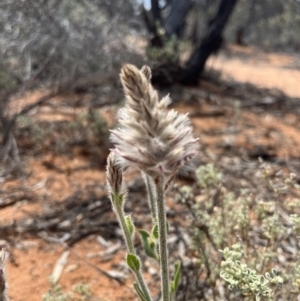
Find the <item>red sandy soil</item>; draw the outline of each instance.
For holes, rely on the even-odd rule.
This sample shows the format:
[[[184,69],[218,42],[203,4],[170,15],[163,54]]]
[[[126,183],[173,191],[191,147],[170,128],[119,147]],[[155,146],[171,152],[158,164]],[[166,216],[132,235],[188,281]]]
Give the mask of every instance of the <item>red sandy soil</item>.
[[[292,56],[280,54],[258,52],[258,50],[254,48],[247,48],[231,45],[229,48],[229,55],[222,53],[215,57],[211,57],[207,66],[222,71],[222,78],[226,79],[230,78],[239,82],[245,82],[250,83],[258,87],[267,88],[275,88],[284,91],[289,97],[300,97],[300,91],[299,87],[300,79],[300,58]]]
[[[234,108],[234,99],[224,96],[225,106],[218,104],[219,100],[212,97],[209,102],[199,97],[197,105],[180,103],[176,105],[178,110],[191,113],[192,121],[195,128],[195,135],[200,137],[201,148],[205,148],[212,161],[217,160],[222,154],[222,146],[226,144],[235,149],[250,151],[260,146],[265,147],[273,155],[285,160],[299,158],[300,140],[299,115],[293,112],[283,115],[263,111],[259,112],[241,107],[239,111]],[[33,202],[24,199],[12,206],[0,210],[1,223],[11,222],[45,210],[51,201],[60,202],[77,190],[88,185],[98,187],[96,193],[100,196],[105,195],[105,171],[94,166],[90,166],[88,158],[79,152],[68,156],[61,156],[52,154],[50,149],[37,156],[25,159],[26,179],[9,179],[2,183],[2,191],[12,191],[21,185],[28,187],[35,192],[36,198]],[[239,82],[248,82],[263,88],[274,88],[282,90],[286,95],[293,97],[300,97],[299,85],[300,81],[299,59],[298,57],[298,70],[292,67],[297,63],[297,57],[287,55],[259,53],[256,49],[236,47],[232,46],[229,52],[231,56],[224,52],[210,60],[208,66],[219,69],[225,79],[231,78]],[[56,262],[64,250],[63,246],[53,243],[48,243],[40,238],[20,235],[10,247],[12,256],[6,266],[7,281],[9,285],[8,294],[12,301],[40,301],[43,294],[49,290],[50,286],[49,278]],[[124,272],[127,277],[123,286],[98,272],[93,266],[87,264],[86,260],[105,271],[120,271],[124,265],[124,258],[125,250],[123,246],[107,261],[103,261],[97,254],[107,249],[98,243],[96,235],[91,235],[72,246],[66,265],[58,282],[62,287],[64,291],[71,290],[72,285],[82,282],[90,284],[94,296],[99,300],[138,300],[132,288],[132,277],[128,271]],[[37,109],[39,113],[31,112],[31,118],[50,120],[72,120],[80,113],[80,109],[73,110],[69,109],[59,110],[46,106]],[[204,83],[196,90],[205,91],[223,99],[222,89],[215,84]],[[104,116],[111,122],[111,117],[115,112],[115,107],[103,111]],[[20,106],[31,102],[33,98],[39,95],[31,95],[26,98]],[[217,109],[223,113],[219,117],[208,115]],[[61,98],[56,98],[54,102],[60,102]],[[59,166],[59,170],[48,167]]]

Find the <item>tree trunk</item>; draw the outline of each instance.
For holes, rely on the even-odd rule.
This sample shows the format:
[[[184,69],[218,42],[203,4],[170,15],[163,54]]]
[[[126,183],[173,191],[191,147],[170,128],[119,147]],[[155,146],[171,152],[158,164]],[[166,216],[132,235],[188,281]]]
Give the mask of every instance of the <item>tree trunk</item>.
[[[175,0],[177,1],[172,0],[171,5],[170,12],[165,21],[164,28],[167,36],[169,36],[169,37],[174,34],[178,37],[180,36],[181,31],[184,27],[186,16],[192,4],[192,0]]]
[[[161,10],[158,0],[151,0],[151,10],[147,12],[144,6],[142,6],[142,16],[148,30],[152,35],[150,42],[151,46],[155,47],[160,48],[164,46],[164,40],[158,31],[157,22],[165,29],[166,37],[171,37],[173,34],[179,37],[181,32],[184,27],[186,16],[192,4],[192,0],[179,0],[167,1],[166,6],[170,6],[170,12],[164,21],[161,15]]]
[[[222,0],[215,16],[209,23],[208,29],[206,34],[202,40],[199,47],[195,49],[187,63],[186,67],[180,82],[184,84],[192,83],[196,83],[199,76],[203,71],[207,60],[209,56],[219,50],[222,44],[223,40],[222,34],[229,18],[238,0]]]
[[[158,21],[159,22],[161,23],[162,21],[160,9],[159,5],[158,0],[151,0],[151,10],[153,18],[154,23]]]

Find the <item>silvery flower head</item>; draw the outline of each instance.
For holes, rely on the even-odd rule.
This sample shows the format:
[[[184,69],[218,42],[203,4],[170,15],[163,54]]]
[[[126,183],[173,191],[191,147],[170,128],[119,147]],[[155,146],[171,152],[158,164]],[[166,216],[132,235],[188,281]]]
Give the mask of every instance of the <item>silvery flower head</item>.
[[[154,176],[162,175],[166,178],[173,177],[179,167],[183,165],[197,154],[198,146],[197,140],[193,137],[191,124],[187,115],[179,113],[173,110],[168,110],[167,107],[171,102],[168,95],[159,101],[157,90],[156,92],[150,82],[151,76],[151,71],[149,67],[145,66],[140,70],[131,64],[126,64],[121,70],[120,76],[126,98],[126,105],[118,113],[119,128],[115,130],[111,131],[111,139],[115,145],[115,151],[124,163],[128,165],[134,165],[150,176]]]

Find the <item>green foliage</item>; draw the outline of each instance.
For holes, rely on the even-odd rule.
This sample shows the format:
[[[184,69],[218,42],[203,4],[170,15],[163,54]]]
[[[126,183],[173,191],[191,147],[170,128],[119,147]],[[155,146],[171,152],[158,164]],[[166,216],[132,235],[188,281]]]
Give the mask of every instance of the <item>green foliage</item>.
[[[69,292],[64,293],[59,285],[52,285],[52,286],[47,293],[44,294],[42,298],[42,301],[67,301],[72,300],[72,294]]]
[[[258,172],[267,190],[267,199],[260,197],[249,189],[241,189],[232,193],[222,185],[222,175],[210,164],[199,168],[196,172],[198,183],[197,187],[191,188],[184,185],[179,191],[180,199],[185,203],[191,204],[194,217],[193,227],[194,239],[194,246],[199,255],[199,263],[203,269],[200,277],[204,279],[207,286],[212,288],[222,285],[226,292],[226,300],[277,300],[281,295],[287,300],[292,300],[300,291],[300,262],[297,248],[291,247],[292,252],[296,252],[289,261],[282,259],[278,263],[278,257],[282,258],[281,245],[288,245],[291,239],[299,238],[300,230],[300,219],[298,214],[300,201],[297,197],[299,189],[295,182],[295,175],[291,174],[285,177],[280,172],[275,175],[271,167],[261,162]],[[223,258],[217,259],[221,249]],[[279,277],[274,268],[281,272]]]
[[[90,299],[92,296],[92,292],[90,286],[88,284],[81,282],[82,283],[75,284],[73,287],[73,291],[81,296],[83,300]]]
[[[138,257],[134,254],[129,253],[128,255],[127,253],[126,261],[128,266],[132,271],[136,273],[140,271],[140,261]]]
[[[250,268],[245,264],[238,260],[242,258],[243,255],[242,252],[241,244],[237,244],[232,246],[232,251],[227,247],[221,252],[225,260],[221,262],[221,270],[220,275],[229,285],[229,290],[240,290],[243,295],[252,296],[256,301],[263,300],[269,300],[272,296],[271,284],[282,285],[283,279],[279,276],[278,276],[276,271],[272,270],[271,274],[266,271],[265,275],[258,274],[256,270]]]
[[[158,233],[158,224],[155,224],[151,232],[151,235],[154,237],[152,238],[158,239],[159,234]]]
[[[135,282],[133,285],[138,295],[141,300],[142,301],[148,301],[139,285],[137,285],[139,284]]]
[[[176,63],[179,61],[180,55],[180,45],[182,42],[174,35],[170,36],[172,37],[167,37],[163,28],[160,23],[156,23],[157,33],[157,34],[161,40],[163,45],[162,47],[157,47],[149,45],[146,49],[146,53],[149,58],[154,61],[162,63]]]
[[[43,295],[42,300],[43,301],[83,301],[90,300],[94,299],[93,294],[89,285],[87,284],[82,282],[78,283],[73,286],[72,291],[63,292],[62,287],[51,282],[51,288]],[[102,300],[98,299],[96,300],[100,301]]]
[[[198,185],[202,188],[206,188],[214,186],[220,183],[222,177],[221,173],[220,173],[214,168],[213,164],[208,164],[206,165],[200,166],[196,171],[197,181],[198,179]]]
[[[89,109],[88,119],[89,125],[93,132],[96,137],[100,137],[104,140],[108,140],[109,133],[107,124],[100,112],[91,109],[90,111]]]
[[[28,133],[28,138],[36,145],[40,145],[46,140],[44,140],[49,133],[49,129],[47,129],[37,122],[37,121],[30,117],[26,116],[21,116],[18,118],[19,124],[19,128],[23,130],[22,131],[26,130]]]
[[[151,234],[148,231],[141,229],[137,232],[139,232],[142,242],[143,248],[147,256],[156,260],[159,261],[159,258],[157,250],[157,241],[158,235],[157,233],[157,238],[155,235]],[[152,233],[156,233],[155,231],[152,231]]]
[[[125,220],[127,228],[131,236],[132,234],[133,236],[135,229],[135,227],[132,220],[131,215],[127,215],[126,217],[125,215]]]
[[[108,145],[109,135],[109,129],[107,124],[105,120],[99,111],[93,110],[89,110],[89,112],[81,114],[74,121],[70,123],[70,126],[72,131],[72,135],[74,138],[74,140],[96,138],[101,140],[101,145]],[[84,135],[86,137],[81,137]]]
[[[171,36],[173,37],[167,39],[163,34],[161,38],[163,42],[163,47],[159,48],[157,47],[149,46],[146,48],[146,52],[149,58],[153,60],[158,62],[169,63],[177,63],[179,59],[180,54],[179,47],[179,40],[175,37],[177,36]]]
[[[35,2],[34,6],[13,1],[1,2],[0,20],[1,36],[1,46],[3,50],[0,54],[1,70],[5,70],[5,77],[20,79],[26,81],[31,80],[29,86],[34,87],[50,84],[54,86],[65,85],[68,89],[79,78],[86,78],[95,74],[104,76],[107,71],[124,61],[128,61],[128,56],[133,55],[134,49],[131,49],[131,54],[123,48],[121,53],[119,46],[121,42],[119,37],[120,33],[124,34],[128,32],[127,22],[132,18],[133,9],[130,1],[118,1],[108,4],[101,0],[96,3],[88,0],[83,2],[62,0],[58,2],[50,1],[46,4]],[[4,86],[15,85],[16,80],[12,81],[9,79]],[[102,31],[109,30],[110,34],[106,34]],[[0,74],[0,90],[2,80]],[[49,17],[55,15],[55,20]],[[136,52],[134,57],[140,56]],[[116,21],[119,26],[114,25]]]
[[[170,287],[171,294],[170,292],[171,298],[172,301],[173,297],[177,290],[179,285],[181,274],[181,264],[180,262],[176,262],[175,264],[175,268],[174,279],[170,284],[171,288]]]

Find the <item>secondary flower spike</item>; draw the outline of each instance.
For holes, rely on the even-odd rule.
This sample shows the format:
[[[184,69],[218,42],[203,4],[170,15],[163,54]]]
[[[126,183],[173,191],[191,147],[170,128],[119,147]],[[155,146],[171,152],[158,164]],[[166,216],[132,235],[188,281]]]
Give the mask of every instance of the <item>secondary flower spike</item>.
[[[193,137],[191,124],[187,115],[181,114],[173,110],[168,110],[167,107],[171,101],[168,95],[159,101],[157,90],[156,92],[150,82],[151,76],[151,69],[145,65],[141,70],[130,64],[126,64],[121,70],[120,76],[126,98],[126,102],[125,107],[118,112],[119,128],[111,131],[111,139],[115,146],[115,151],[125,164],[130,163],[134,165],[149,175],[154,176],[161,174],[167,177],[174,175],[178,168],[191,159],[198,153],[198,141]]]
[[[118,195],[122,193],[124,193],[123,184],[123,174],[122,167],[118,164],[116,159],[114,153],[111,152],[108,157],[107,160],[107,168],[106,172],[107,184],[109,192]]]

